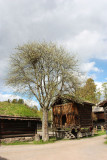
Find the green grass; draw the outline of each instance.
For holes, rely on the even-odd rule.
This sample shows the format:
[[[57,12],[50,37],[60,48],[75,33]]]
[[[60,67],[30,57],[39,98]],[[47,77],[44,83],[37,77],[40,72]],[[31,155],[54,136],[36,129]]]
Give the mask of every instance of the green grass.
[[[44,144],[53,143],[57,141],[56,138],[53,138],[49,139],[50,140],[43,142],[45,141],[41,140],[37,142],[38,141],[33,141],[33,144]]]
[[[1,142],[1,145],[20,145],[31,144],[28,142],[24,142],[17,141],[9,143]]]
[[[37,142],[37,141],[23,142],[17,141],[10,143],[6,143],[2,142],[1,145],[27,145],[25,144],[29,145],[27,144],[32,145],[32,144],[37,145],[44,144],[53,143],[57,141],[56,138],[50,138],[49,140],[44,142],[45,141],[41,140]]]
[[[82,137],[85,138],[91,138],[103,135],[107,134],[106,133],[106,131],[102,132],[103,131],[98,131],[97,134],[94,135],[94,136]]]
[[[36,110],[33,109],[23,104],[17,104],[5,102],[0,102],[0,115],[7,115],[14,116],[29,117],[39,117],[39,116]]]
[[[95,136],[99,136],[107,134],[106,133],[106,131],[102,132],[103,131],[98,131],[98,134]]]

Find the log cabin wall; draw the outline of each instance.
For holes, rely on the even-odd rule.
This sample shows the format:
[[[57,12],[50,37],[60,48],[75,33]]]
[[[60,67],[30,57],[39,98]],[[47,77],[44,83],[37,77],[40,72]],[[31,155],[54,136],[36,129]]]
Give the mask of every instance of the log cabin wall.
[[[89,127],[93,125],[92,116],[92,107],[90,105],[86,104],[82,105],[83,104],[78,104],[78,109],[80,117],[80,126],[83,127]]]
[[[68,104],[57,105],[53,107],[53,123],[55,127],[63,127],[61,126],[71,127],[77,125],[79,125],[79,117],[78,110],[76,104],[70,103],[66,103]]]
[[[104,112],[95,112],[97,113],[93,113],[96,115],[97,119],[97,121],[103,120],[104,121],[105,120],[104,116]]]
[[[79,126],[81,127],[92,126],[92,106],[88,105],[84,105],[75,103],[68,103],[64,104],[58,105],[53,106],[53,126],[56,128],[62,128],[63,126],[68,127],[75,127]]]
[[[104,112],[105,122],[105,128],[107,131],[107,99],[103,101],[98,104],[97,106],[102,107],[104,108]]]
[[[15,119],[17,120],[13,119],[0,119],[0,136],[1,140],[2,138],[6,138],[21,137],[25,137],[30,136],[28,137],[32,136],[31,137],[35,135],[35,132],[37,132],[37,125],[38,121],[36,120],[23,120]]]

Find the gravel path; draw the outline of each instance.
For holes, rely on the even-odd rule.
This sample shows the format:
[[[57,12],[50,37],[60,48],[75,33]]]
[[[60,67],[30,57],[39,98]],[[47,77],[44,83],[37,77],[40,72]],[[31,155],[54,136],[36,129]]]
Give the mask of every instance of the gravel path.
[[[100,137],[86,138],[88,139],[72,140],[60,141],[52,144],[36,145],[29,145],[3,146],[0,147],[0,160],[107,160],[107,145],[104,144],[105,139],[105,136],[98,136]]]

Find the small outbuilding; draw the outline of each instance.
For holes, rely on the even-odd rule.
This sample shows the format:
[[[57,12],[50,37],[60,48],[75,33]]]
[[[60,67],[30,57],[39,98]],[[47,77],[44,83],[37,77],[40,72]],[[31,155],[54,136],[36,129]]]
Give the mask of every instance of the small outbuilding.
[[[88,126],[92,127],[93,124],[92,119],[92,107],[94,104],[89,102],[83,101],[78,100],[70,96],[63,96],[65,97],[61,97],[56,100],[52,108],[53,108],[53,124],[56,128],[69,127],[79,126],[82,127],[88,127]]]
[[[81,130],[81,128],[92,130],[93,125],[92,114],[92,106],[95,104],[88,102],[79,100],[76,98],[69,95],[64,95],[63,97],[59,97],[55,102],[53,105],[52,110],[53,108],[53,128],[55,128],[57,130],[66,130],[70,129],[72,133],[75,132],[77,132]]]
[[[95,114],[98,121],[104,121],[105,117],[104,119],[104,111],[103,107],[95,107],[97,106],[93,107],[92,112]]]
[[[103,107],[94,106],[92,109],[93,115],[93,122],[94,126],[101,126],[99,127],[104,126],[105,122],[104,109]]]
[[[11,142],[14,141],[24,141],[30,139],[28,140],[33,140],[34,137],[37,132],[37,127],[41,125],[41,119],[40,119],[38,114],[36,110],[35,109],[24,104],[5,102],[0,102],[0,137],[1,141]]]
[[[105,100],[101,102],[96,106],[103,107],[104,108],[104,112],[105,122],[105,128],[107,131],[107,100]]]
[[[41,122],[40,118],[29,117],[25,117],[9,116],[2,116],[1,114],[0,119],[0,139],[8,138],[21,137],[33,137],[37,132],[37,125]]]

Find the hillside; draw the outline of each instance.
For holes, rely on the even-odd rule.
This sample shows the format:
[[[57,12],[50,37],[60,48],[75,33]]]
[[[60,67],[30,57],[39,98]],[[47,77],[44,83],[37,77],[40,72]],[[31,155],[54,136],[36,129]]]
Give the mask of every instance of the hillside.
[[[23,104],[17,104],[5,102],[0,102],[0,115],[7,115],[14,116],[29,117],[39,117],[39,116],[36,110],[33,109]]]

